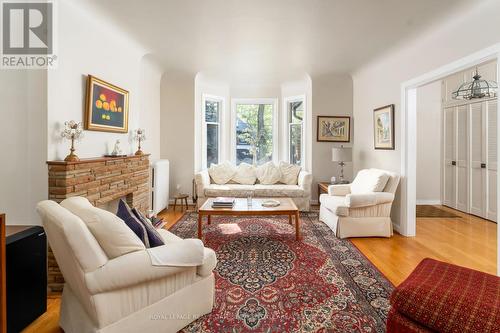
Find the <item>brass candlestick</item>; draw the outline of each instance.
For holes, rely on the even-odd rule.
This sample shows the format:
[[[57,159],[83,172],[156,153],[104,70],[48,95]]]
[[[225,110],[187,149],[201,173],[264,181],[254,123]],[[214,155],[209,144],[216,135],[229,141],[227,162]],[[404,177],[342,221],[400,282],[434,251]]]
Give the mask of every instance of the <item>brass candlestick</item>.
[[[145,131],[144,129],[136,129],[134,137],[137,142],[138,140],[138,149],[135,153],[135,155],[141,156],[139,155],[144,155],[144,153],[141,149],[141,143],[146,140]]]
[[[82,123],[77,123],[74,121],[65,122],[65,129],[61,132],[61,136],[66,139],[71,140],[70,154],[65,157],[64,161],[71,162],[80,161],[79,157],[75,153],[74,141],[79,139],[83,137],[83,130]]]

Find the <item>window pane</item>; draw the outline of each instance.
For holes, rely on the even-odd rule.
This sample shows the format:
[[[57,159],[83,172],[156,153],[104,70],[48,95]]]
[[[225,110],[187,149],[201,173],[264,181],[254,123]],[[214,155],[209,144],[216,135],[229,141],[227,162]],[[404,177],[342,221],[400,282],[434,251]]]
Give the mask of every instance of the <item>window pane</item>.
[[[259,165],[272,160],[273,144],[273,131],[272,127],[273,121],[273,104],[237,104],[236,109],[237,122],[236,123],[236,163],[239,164],[242,162]]]
[[[220,104],[218,101],[214,101],[206,100],[205,103],[205,121],[208,122],[219,122],[219,108]]]
[[[289,103],[289,122],[292,123],[302,123],[303,119],[304,109],[303,101],[295,101]]]
[[[217,164],[218,162],[218,155],[219,149],[218,136],[219,126],[216,124],[207,124],[207,167],[210,167],[211,164]]]
[[[292,164],[301,165],[302,161],[302,124],[290,124],[290,144],[289,148],[290,154],[290,163]]]

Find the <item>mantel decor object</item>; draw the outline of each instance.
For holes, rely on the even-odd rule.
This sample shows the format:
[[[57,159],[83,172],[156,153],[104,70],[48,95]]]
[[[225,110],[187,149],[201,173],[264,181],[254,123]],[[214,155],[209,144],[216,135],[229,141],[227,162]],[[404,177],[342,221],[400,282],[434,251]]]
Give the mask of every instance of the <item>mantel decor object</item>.
[[[80,160],[78,156],[74,153],[75,151],[74,144],[75,140],[80,140],[83,136],[83,127],[81,122],[77,123],[72,120],[64,123],[64,128],[61,133],[61,137],[66,139],[71,140],[70,154],[66,156],[65,161],[70,162],[74,162]]]
[[[339,181],[336,181],[335,184],[347,184],[350,182],[344,179],[344,169],[345,162],[349,162],[352,161],[352,149],[350,148],[344,148],[344,146],[339,146],[341,147],[336,147],[332,148],[332,161],[334,162],[338,162],[338,163],[340,167],[340,177]]]
[[[122,153],[122,151],[120,147],[120,141],[118,138],[115,143],[113,151],[110,153],[112,154],[104,155],[106,157],[126,157],[127,155]]]
[[[140,129],[140,128],[134,131],[134,140],[138,142],[138,149],[135,153],[135,155],[141,156],[139,155],[144,155],[144,153],[141,149],[141,143],[146,140],[145,131],[144,129]]]

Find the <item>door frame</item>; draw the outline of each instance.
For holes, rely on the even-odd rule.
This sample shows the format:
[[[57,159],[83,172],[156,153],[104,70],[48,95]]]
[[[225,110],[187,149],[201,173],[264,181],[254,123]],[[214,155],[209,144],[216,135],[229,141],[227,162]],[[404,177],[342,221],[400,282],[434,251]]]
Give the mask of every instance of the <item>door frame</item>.
[[[404,82],[401,85],[401,105],[402,111],[400,119],[401,133],[401,170],[402,174],[401,189],[401,202],[402,202],[400,219],[401,223],[398,231],[405,236],[416,236],[416,168],[417,154],[416,150],[417,138],[417,88],[444,78],[452,74],[474,66],[481,63],[493,60],[497,60],[497,81],[500,76],[499,64],[500,54],[500,43],[498,43],[424,74]],[[500,275],[500,231],[500,223],[497,223],[498,232],[497,233],[497,274]],[[497,136],[497,156],[500,156],[500,135]],[[497,193],[500,193],[500,176],[497,180]],[[500,207],[500,194],[497,197],[497,207]],[[498,112],[497,123],[500,123],[500,112]],[[500,221],[498,215],[500,210],[497,209],[497,221]],[[496,97],[500,102],[500,94]]]

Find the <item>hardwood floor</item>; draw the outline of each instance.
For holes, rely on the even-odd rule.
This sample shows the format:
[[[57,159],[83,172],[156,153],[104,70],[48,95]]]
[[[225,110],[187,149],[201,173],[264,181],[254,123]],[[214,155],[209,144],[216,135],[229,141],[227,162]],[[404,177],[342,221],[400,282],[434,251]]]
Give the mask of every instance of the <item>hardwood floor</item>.
[[[393,284],[397,285],[403,281],[423,258],[429,257],[467,267],[493,274],[496,274],[496,246],[497,224],[466,214],[443,207],[443,209],[448,209],[461,216],[461,218],[417,218],[417,237],[409,238],[396,234],[391,238],[366,238],[352,239],[352,241],[361,251]],[[25,333],[56,333],[64,332],[58,327],[60,300],[59,296],[51,296],[48,300],[48,308],[47,312],[23,331]],[[184,214],[178,207],[177,211],[170,210],[158,214],[167,221],[165,228],[171,228]]]
[[[462,218],[417,218],[417,237],[406,237],[396,234],[391,238],[366,238],[352,239],[352,241],[387,278],[396,285],[402,282],[422,259],[428,257],[496,275],[497,241],[497,225],[489,221],[444,207],[439,207],[453,212]]]

